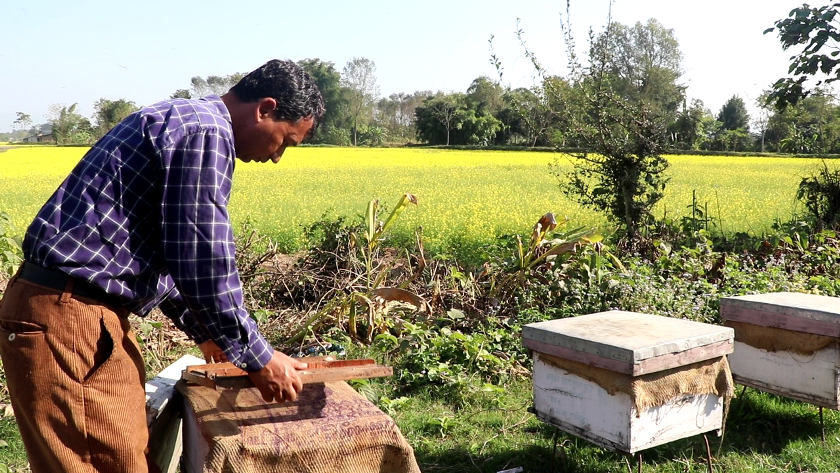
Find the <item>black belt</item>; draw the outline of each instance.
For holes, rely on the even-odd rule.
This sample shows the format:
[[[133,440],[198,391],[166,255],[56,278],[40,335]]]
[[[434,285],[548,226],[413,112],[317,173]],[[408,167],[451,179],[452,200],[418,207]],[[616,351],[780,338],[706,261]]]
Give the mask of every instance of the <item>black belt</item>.
[[[92,299],[115,308],[120,308],[122,303],[119,297],[107,293],[102,289],[94,285],[68,275],[58,270],[48,269],[25,261],[17,276],[20,279],[36,284],[60,291],[64,291],[67,287],[68,281],[73,280],[72,294],[81,297]]]

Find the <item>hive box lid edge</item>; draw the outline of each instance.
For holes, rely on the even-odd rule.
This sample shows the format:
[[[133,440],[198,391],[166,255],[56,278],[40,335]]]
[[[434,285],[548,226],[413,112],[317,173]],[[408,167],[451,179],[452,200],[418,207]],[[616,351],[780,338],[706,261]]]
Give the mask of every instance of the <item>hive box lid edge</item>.
[[[730,353],[734,332],[731,328],[715,325],[649,314],[621,311],[609,311],[529,324],[523,328],[523,338],[529,340],[585,353],[630,364],[638,364],[645,360],[660,356],[680,353],[695,348],[711,345],[720,342],[731,342],[729,347],[720,349],[720,355]]]
[[[742,309],[790,317],[796,317],[830,323],[840,324],[840,298],[835,297],[811,294],[786,292],[776,292],[741,296],[721,297],[720,312],[723,319],[737,320],[737,317],[732,311]]]

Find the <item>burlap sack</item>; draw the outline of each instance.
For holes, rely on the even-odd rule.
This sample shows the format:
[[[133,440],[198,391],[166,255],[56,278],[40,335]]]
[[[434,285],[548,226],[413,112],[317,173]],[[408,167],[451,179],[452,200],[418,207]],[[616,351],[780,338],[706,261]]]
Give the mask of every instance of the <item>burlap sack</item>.
[[[256,388],[237,390],[216,390],[199,386],[188,386],[182,381],[175,386],[183,394],[195,413],[199,427],[209,447],[203,471],[210,473],[369,473],[373,472],[420,473],[412,450],[392,419],[343,382],[306,385],[295,403],[265,404]]]
[[[734,397],[734,384],[727,360],[725,356],[639,376],[633,376],[564,359],[539,352],[538,357],[542,361],[569,373],[597,384],[610,394],[621,392],[631,396],[638,417],[647,408],[664,405],[670,401],[685,395],[715,394],[726,399]]]
[[[809,356],[833,343],[838,341],[837,338],[777,328],[761,326],[747,323],[725,320],[722,325],[735,329],[735,341],[747,344],[752,347],[770,352],[783,351],[791,352],[805,356]]]

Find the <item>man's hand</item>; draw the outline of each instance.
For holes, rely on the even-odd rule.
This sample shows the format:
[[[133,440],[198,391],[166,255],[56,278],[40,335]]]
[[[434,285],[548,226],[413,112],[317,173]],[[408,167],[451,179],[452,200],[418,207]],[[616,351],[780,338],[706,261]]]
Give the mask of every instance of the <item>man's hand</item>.
[[[271,360],[260,370],[249,374],[250,379],[259,390],[266,402],[278,401],[276,402],[294,401],[303,386],[297,371],[306,369],[307,365],[287,356],[279,351],[275,351]]]
[[[209,340],[197,345],[202,352],[207,363],[216,363],[227,362],[228,360],[222,349],[214,342],[211,340]]]

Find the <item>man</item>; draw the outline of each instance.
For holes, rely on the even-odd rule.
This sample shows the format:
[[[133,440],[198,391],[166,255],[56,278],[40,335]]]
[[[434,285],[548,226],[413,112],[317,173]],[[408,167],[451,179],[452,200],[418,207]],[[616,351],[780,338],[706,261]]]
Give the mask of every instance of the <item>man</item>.
[[[312,78],[291,61],[272,60],[246,76],[223,97],[211,96],[198,100],[177,99],[154,104],[130,115],[94,145],[40,211],[28,229],[23,244],[25,263],[9,283],[0,306],[0,349],[13,405],[33,472],[145,472],[148,435],[145,421],[144,362],[126,317],[130,313],[144,315],[157,306],[197,343],[207,360],[228,360],[246,370],[266,401],[293,401],[302,387],[297,371],[307,366],[271,349],[244,308],[241,286],[235,265],[232,229],[227,210],[235,157],[243,161],[278,162],[286,148],[300,143],[315,130],[324,113],[324,101]]]

